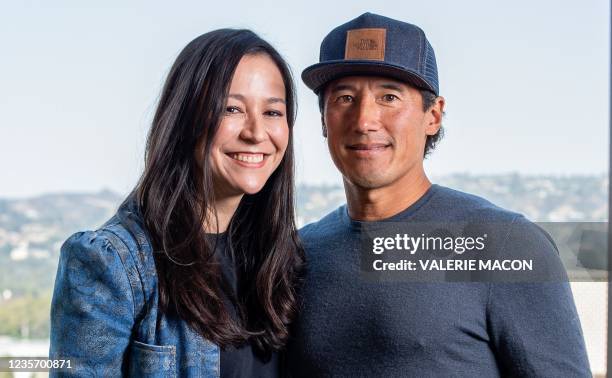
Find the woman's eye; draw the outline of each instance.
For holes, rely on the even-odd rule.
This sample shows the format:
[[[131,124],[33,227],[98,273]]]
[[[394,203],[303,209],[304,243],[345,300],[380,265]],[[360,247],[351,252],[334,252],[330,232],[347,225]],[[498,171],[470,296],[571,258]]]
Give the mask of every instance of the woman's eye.
[[[232,106],[227,106],[226,109],[226,113],[235,114],[235,113],[239,113],[241,111],[238,107]]]
[[[383,100],[386,102],[392,102],[400,98],[392,94],[387,94],[383,96]]]
[[[339,96],[336,101],[342,103],[350,103],[354,100],[352,96],[348,95],[341,95],[343,96]]]

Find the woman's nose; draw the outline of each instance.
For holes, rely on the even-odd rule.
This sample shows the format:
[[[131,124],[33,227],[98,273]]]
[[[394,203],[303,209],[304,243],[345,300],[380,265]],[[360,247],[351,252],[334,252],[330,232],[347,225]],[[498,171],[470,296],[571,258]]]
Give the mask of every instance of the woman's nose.
[[[265,140],[267,137],[263,116],[259,115],[249,115],[245,123],[240,135],[242,139],[249,141],[253,143],[259,143]]]

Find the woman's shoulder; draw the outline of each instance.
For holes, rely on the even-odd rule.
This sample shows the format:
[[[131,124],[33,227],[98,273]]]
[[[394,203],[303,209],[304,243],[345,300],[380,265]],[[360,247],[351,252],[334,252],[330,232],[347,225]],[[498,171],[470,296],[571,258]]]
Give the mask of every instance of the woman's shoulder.
[[[60,267],[70,268],[63,276],[58,270],[58,277],[77,278],[81,276],[95,276],[100,285],[111,280],[131,288],[136,307],[147,295],[146,291],[153,291],[156,286],[157,277],[151,244],[142,224],[141,218],[138,212],[134,210],[132,204],[124,202],[119,208],[115,215],[96,230],[80,231],[70,236],[61,247],[60,262]],[[70,269],[80,265],[81,269]],[[144,288],[145,294],[141,292]]]
[[[67,239],[61,249],[73,250],[72,249],[111,254],[118,254],[123,262],[130,257],[144,263],[147,256],[152,254],[150,241],[144,229],[143,223],[140,214],[131,202],[125,201],[111,218],[95,230],[89,230],[76,232]]]
[[[101,236],[108,238],[111,243],[116,244],[116,248],[124,247],[134,254],[138,252],[142,255],[144,254],[148,255],[152,254],[152,249],[150,240],[145,230],[144,222],[140,211],[134,200],[127,198],[120,206],[115,214],[97,230]]]

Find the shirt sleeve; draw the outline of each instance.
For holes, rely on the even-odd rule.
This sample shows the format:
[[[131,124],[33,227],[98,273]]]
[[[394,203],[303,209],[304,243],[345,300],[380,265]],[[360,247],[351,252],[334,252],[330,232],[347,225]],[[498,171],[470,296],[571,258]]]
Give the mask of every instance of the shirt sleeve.
[[[591,377],[582,330],[568,281],[557,279],[547,280],[543,279],[539,282],[490,283],[487,310],[487,320],[493,346],[503,376],[572,377]],[[521,255],[534,255],[534,264],[546,264],[546,270],[555,272],[563,268],[556,246],[548,234],[544,230],[520,216],[513,223],[506,240],[504,249],[506,256],[516,250]],[[551,277],[559,277],[559,274],[553,273]]]
[[[117,376],[121,375],[134,323],[134,303],[130,284],[124,267],[120,257],[103,233],[90,231],[74,234],[62,246],[51,307],[50,359],[71,359],[72,368],[57,372],[52,372],[50,376]]]

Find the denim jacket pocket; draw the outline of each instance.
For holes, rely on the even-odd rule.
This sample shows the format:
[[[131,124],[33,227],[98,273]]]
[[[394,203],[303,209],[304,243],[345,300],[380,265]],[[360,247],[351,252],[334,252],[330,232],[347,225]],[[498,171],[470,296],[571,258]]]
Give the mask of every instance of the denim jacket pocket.
[[[176,347],[173,345],[160,346],[148,344],[136,341],[132,341],[130,346],[129,369],[129,377],[176,377]]]

